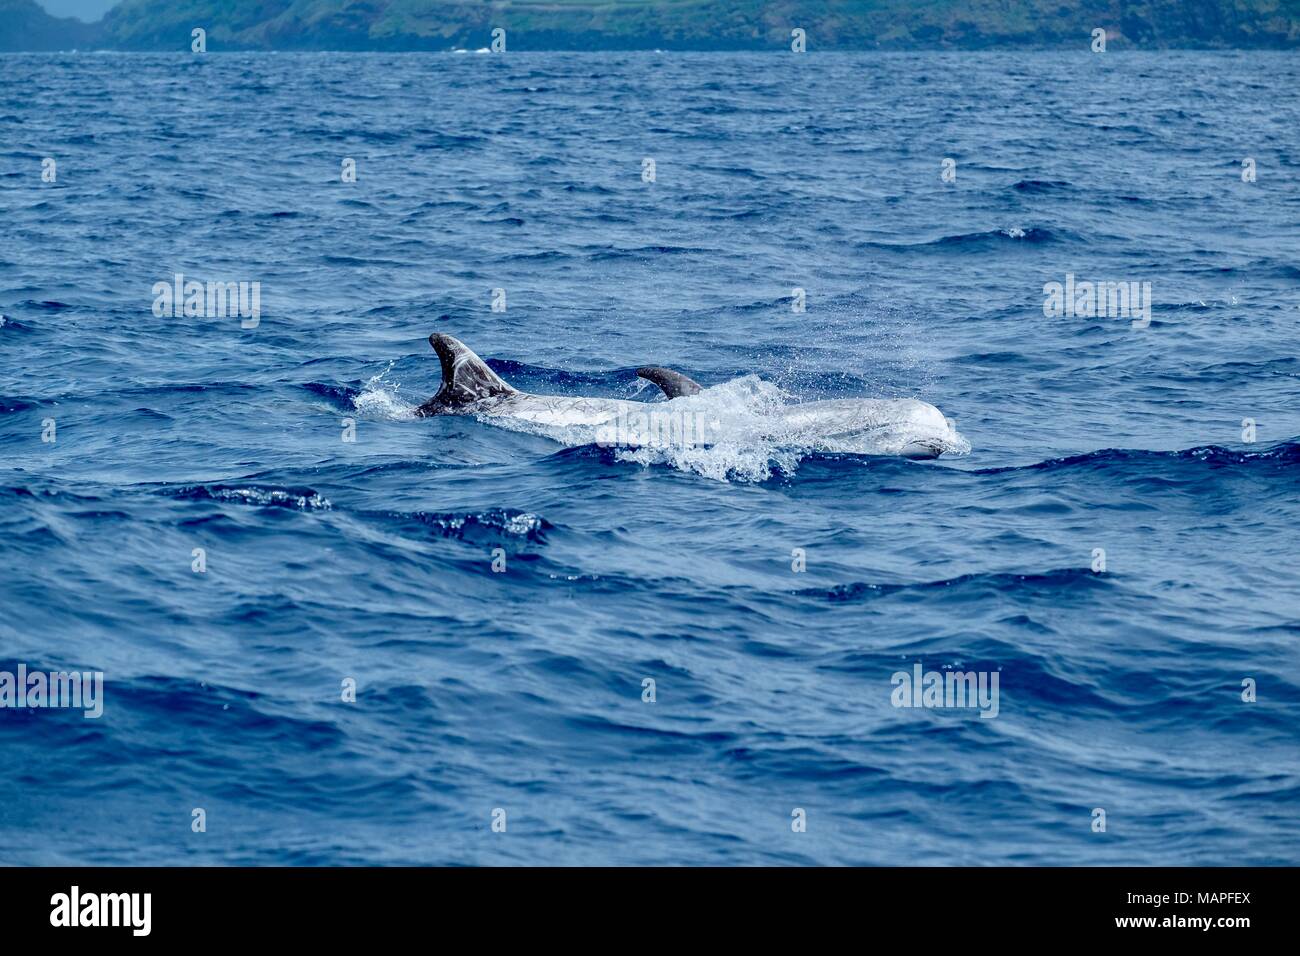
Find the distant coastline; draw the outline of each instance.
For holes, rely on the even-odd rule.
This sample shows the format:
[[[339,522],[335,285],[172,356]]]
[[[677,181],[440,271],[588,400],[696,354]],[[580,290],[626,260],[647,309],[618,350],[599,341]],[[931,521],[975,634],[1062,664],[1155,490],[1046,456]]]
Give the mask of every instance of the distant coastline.
[[[51,16],[34,0],[0,0],[0,52],[74,50],[190,51],[192,30],[203,29],[207,51],[434,51],[487,48],[500,29],[507,50],[788,50],[795,41],[794,31],[803,30],[807,50],[897,50],[1090,48],[1095,30],[1104,30],[1107,49],[1293,49],[1300,46],[1300,0],[1027,0],[1009,5],[999,0],[842,0],[573,0],[563,3],[522,0],[406,3],[399,6],[381,0],[348,4],[278,0],[124,0],[95,24]]]

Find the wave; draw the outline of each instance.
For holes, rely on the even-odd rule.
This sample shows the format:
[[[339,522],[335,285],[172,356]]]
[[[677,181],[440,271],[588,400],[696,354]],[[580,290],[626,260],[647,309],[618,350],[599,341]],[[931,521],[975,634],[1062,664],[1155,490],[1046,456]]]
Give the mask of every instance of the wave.
[[[586,460],[608,465],[630,460],[645,464],[659,464],[733,481],[794,480],[813,465],[807,479],[817,481],[836,478],[865,469],[891,471],[899,469],[930,468],[928,464],[872,453],[809,451],[788,456],[774,455],[762,466],[748,460],[734,449],[723,446],[703,450],[714,454],[694,463],[688,460],[660,461],[654,453],[629,456],[626,450],[602,447],[594,443],[570,447],[549,457],[556,462]],[[1203,446],[1173,451],[1107,449],[1020,465],[981,468],[943,469],[948,474],[982,476],[1081,471],[1115,472],[1126,477],[1136,469],[1138,475],[1169,478],[1168,468],[1239,468],[1275,471],[1300,477],[1293,467],[1300,464],[1300,441],[1286,441],[1255,452],[1243,452],[1216,446]]]
[[[1149,473],[1164,465],[1182,463],[1213,466],[1263,466],[1267,467],[1300,465],[1300,440],[1282,441],[1258,452],[1239,451],[1213,445],[1170,451],[1106,449],[1060,458],[1046,460],[1027,465],[974,469],[968,473],[986,475],[1014,472],[1050,471],[1056,472],[1074,469],[1109,469],[1137,464],[1151,466],[1146,469]]]
[[[1001,229],[993,229],[977,232],[946,235],[931,239],[914,242],[892,242],[870,241],[858,243],[855,248],[899,251],[914,249],[959,249],[967,251],[983,248],[999,247],[1008,243],[1022,243],[1030,245],[1044,245],[1064,243],[1083,243],[1087,241],[1082,235],[1062,228],[1008,226]]]
[[[6,334],[23,333],[33,331],[32,327],[21,322],[8,315],[0,314],[0,329],[4,330]]]
[[[1016,182],[1011,188],[1019,192],[1025,193],[1038,194],[1074,190],[1073,184],[1062,181],[1026,179]]]
[[[654,256],[681,255],[709,256],[716,255],[716,251],[698,247],[655,245],[648,245],[630,248],[622,248],[607,246],[589,247],[587,259],[593,262],[607,262],[627,259],[638,260]]]
[[[31,410],[40,407],[43,403],[38,401],[15,397],[0,396],[0,414]]]
[[[37,311],[54,312],[59,312],[74,308],[75,306],[55,300],[27,300],[19,304],[24,308]]]
[[[910,583],[876,583],[854,582],[826,588],[808,588],[791,591],[795,596],[820,598],[837,603],[860,603],[900,593],[925,593],[938,590],[978,590],[996,593],[1034,591],[1072,591],[1084,588],[1108,587],[1111,583],[1106,575],[1096,574],[1087,568],[1066,568],[1036,573],[1018,573],[1000,572],[967,574],[948,579]]]
[[[346,409],[355,409],[355,400],[360,393],[359,388],[318,382],[307,382],[300,386],[307,391],[324,398],[335,406]]]
[[[331,502],[310,488],[248,485],[198,484],[163,489],[157,493],[179,500],[210,501],[266,507],[288,508],[304,511],[330,510],[333,506]]]
[[[250,746],[260,739],[275,739],[276,745],[312,752],[340,741],[343,735],[334,725],[326,721],[284,713],[269,705],[264,694],[223,685],[208,679],[202,681],[169,675],[147,675],[113,682],[113,693],[120,706],[132,709],[165,722],[181,721],[201,734],[207,729]]]
[[[499,543],[504,535],[507,539],[543,543],[547,532],[555,527],[540,516],[532,513],[510,508],[491,508],[476,512],[365,512],[367,516],[381,519],[386,522],[431,531],[440,536],[450,539]]]

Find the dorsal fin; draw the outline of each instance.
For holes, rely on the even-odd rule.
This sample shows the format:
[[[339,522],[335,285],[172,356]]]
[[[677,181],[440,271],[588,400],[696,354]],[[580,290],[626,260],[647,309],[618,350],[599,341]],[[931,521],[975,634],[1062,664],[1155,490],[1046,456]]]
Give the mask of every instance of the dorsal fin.
[[[657,385],[662,389],[667,398],[671,399],[683,396],[689,396],[697,394],[701,391],[701,386],[690,378],[680,373],[661,367],[654,366],[637,368],[636,375]]]
[[[465,407],[487,398],[515,394],[516,390],[502,380],[470,349],[454,337],[439,333],[430,334],[429,341],[439,358],[443,382],[437,393],[416,411],[423,416],[439,414]]]

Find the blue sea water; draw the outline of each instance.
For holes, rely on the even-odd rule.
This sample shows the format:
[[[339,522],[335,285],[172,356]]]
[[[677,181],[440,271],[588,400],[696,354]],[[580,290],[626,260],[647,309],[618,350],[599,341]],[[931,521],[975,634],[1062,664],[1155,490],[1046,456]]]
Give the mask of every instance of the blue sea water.
[[[999,54],[8,55],[0,68],[0,668],[103,670],[104,716],[52,709],[0,709],[0,864],[1292,864],[1300,862],[1300,580],[1300,238],[1300,61],[1289,53]],[[459,417],[413,418],[440,380],[431,331],[457,335],[515,386],[534,392],[650,399],[632,369],[666,364],[722,390],[775,386],[792,398],[919,397],[945,411],[972,451],[926,463],[740,441],[644,465],[617,451]],[[892,675],[916,666],[999,674],[999,713],[894,707]],[[153,285],[173,277],[262,283],[261,322],[155,315]],[[1078,280],[1151,282],[1152,320],[1044,315],[1043,286]]]

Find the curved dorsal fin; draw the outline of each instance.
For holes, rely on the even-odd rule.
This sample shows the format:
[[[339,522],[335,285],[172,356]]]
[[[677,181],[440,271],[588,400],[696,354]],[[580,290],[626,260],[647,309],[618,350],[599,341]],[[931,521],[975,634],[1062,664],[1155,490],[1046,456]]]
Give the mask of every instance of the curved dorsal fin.
[[[429,335],[429,341],[439,358],[443,382],[437,393],[416,411],[419,415],[432,415],[467,406],[486,398],[513,394],[517,391],[502,380],[470,349],[454,337],[439,333]]]
[[[701,386],[690,378],[680,373],[661,367],[651,366],[636,369],[636,375],[658,385],[669,399],[698,394],[701,390]]]

